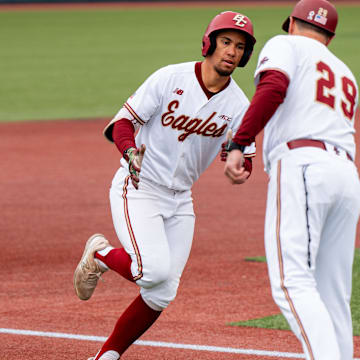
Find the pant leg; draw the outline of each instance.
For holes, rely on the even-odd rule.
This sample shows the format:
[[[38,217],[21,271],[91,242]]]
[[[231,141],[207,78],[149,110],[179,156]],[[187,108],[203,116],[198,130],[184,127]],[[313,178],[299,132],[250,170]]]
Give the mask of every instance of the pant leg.
[[[138,191],[133,187],[125,169],[120,169],[114,179],[110,192],[110,198],[111,208],[114,226],[118,237],[126,252],[130,255],[132,260],[131,271],[136,282],[141,288],[151,288],[168,279],[170,268],[170,253],[164,225],[162,203],[159,199],[158,193],[144,183],[140,183]]]
[[[161,307],[165,308],[169,305],[171,301],[175,299],[182,274],[188,259],[191,249],[194,231],[195,221],[195,217],[193,210],[192,200],[190,190],[176,194],[173,199],[172,205],[166,213],[166,217],[164,221],[165,230],[170,254],[170,267],[168,279],[155,287],[148,289],[141,289],[141,293],[144,299]]]
[[[271,170],[268,194],[265,227],[265,243],[269,274],[273,297],[289,323],[294,333],[301,341],[307,360],[340,360],[339,346],[336,339],[335,330],[329,313],[319,294],[314,274],[316,254],[320,242],[321,224],[317,224],[311,236],[308,221],[307,185],[304,180],[305,167],[290,155],[281,160]]]
[[[124,169],[120,169],[114,179],[110,192],[111,209],[115,229],[119,239],[132,260],[131,269],[143,299],[150,308],[159,311],[164,310],[175,297],[181,276],[190,252],[194,230],[195,219],[191,195],[191,191],[177,192],[144,180],[139,185],[139,190],[135,190]]]
[[[146,288],[141,288],[141,294],[145,300],[158,306],[164,309],[175,299],[182,274],[190,253],[192,243],[194,224],[194,218],[191,216],[172,217],[166,227],[169,241],[170,257],[170,267],[169,276],[167,280],[159,284],[155,287],[144,289]]]
[[[335,328],[336,335],[340,350],[341,360],[353,360],[353,340],[350,304],[352,285],[352,270],[357,221],[359,216],[360,191],[358,177],[355,167],[350,162],[343,162],[337,165],[343,169],[337,172],[337,191],[335,192],[336,200],[327,217],[322,230],[320,245],[316,262],[316,270],[315,275],[320,295],[328,310]]]

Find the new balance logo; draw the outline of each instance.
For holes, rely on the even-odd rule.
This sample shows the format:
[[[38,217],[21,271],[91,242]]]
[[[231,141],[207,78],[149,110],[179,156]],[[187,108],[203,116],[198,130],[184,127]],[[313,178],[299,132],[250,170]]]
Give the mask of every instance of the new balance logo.
[[[182,95],[184,91],[182,89],[178,88],[177,88],[172,92],[177,94],[179,95]]]

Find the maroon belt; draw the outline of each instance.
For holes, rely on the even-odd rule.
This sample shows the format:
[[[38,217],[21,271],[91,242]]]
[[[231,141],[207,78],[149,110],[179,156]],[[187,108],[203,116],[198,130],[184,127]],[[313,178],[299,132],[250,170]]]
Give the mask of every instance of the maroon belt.
[[[326,147],[325,143],[319,140],[309,139],[298,139],[287,142],[287,145],[289,149],[294,149],[304,147],[315,147],[320,148],[326,151]],[[334,153],[339,154],[338,148],[334,147]],[[352,161],[353,161],[350,155],[346,152],[347,158]]]

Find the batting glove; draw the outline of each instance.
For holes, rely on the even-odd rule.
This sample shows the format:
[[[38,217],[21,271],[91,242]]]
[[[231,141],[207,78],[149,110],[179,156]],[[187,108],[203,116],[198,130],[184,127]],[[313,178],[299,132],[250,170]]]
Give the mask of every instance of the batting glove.
[[[143,144],[137,149],[133,147],[132,147],[126,150],[125,149],[124,156],[125,160],[128,162],[129,166],[129,170],[131,178],[132,183],[136,190],[137,188],[138,190],[139,179],[139,175],[141,168],[141,166],[146,148],[144,144]]]

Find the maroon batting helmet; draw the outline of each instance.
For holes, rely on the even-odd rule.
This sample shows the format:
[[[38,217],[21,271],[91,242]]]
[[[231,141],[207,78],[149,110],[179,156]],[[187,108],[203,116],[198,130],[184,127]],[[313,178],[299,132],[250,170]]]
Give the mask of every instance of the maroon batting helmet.
[[[325,0],[300,0],[295,6],[290,16],[303,21],[311,24],[325,30],[334,36],[338,20],[338,15],[335,7],[329,1]],[[288,17],[283,24],[282,29],[288,32],[289,29],[290,17]]]
[[[256,39],[253,35],[253,26],[249,18],[239,13],[230,11],[226,11],[217,15],[212,19],[207,28],[203,37],[202,42],[202,54],[204,57],[213,53],[216,47],[216,33],[222,30],[232,29],[237,30],[244,33],[246,37],[245,51],[239,63],[238,67],[244,67],[247,63],[251,56]]]

